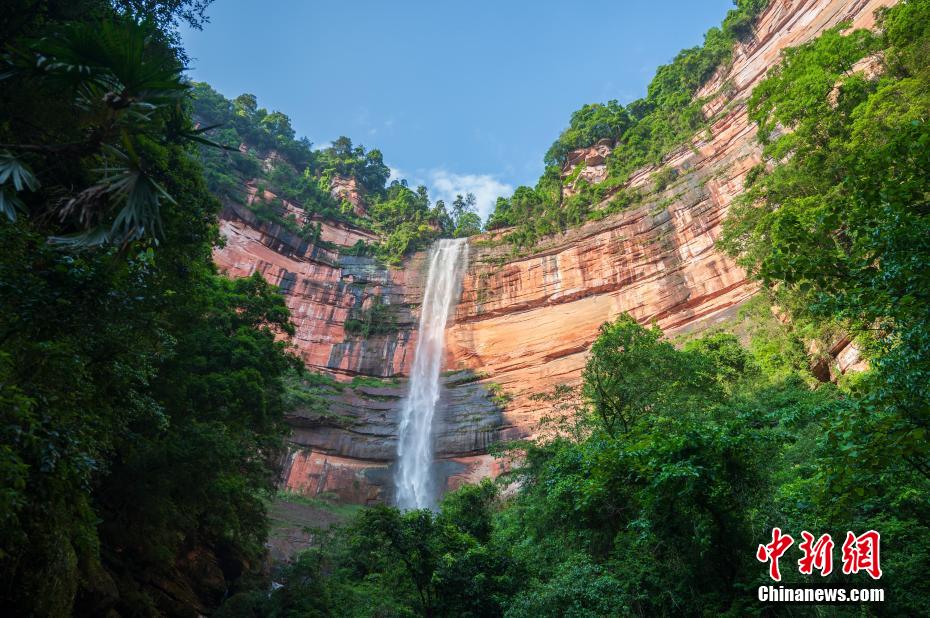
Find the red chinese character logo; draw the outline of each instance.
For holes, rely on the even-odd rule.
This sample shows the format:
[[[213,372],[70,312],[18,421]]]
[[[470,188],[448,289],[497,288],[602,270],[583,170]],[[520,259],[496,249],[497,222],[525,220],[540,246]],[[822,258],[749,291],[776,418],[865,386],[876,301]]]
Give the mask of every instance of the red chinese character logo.
[[[823,534],[815,543],[813,534],[803,530],[801,534],[804,540],[798,545],[804,555],[798,562],[800,574],[811,575],[816,567],[820,572],[821,576],[827,576],[832,572],[833,564],[833,552],[834,542],[829,534]]]
[[[866,571],[873,579],[879,579],[882,575],[880,564],[880,534],[873,529],[857,537],[851,531],[847,531],[847,536],[842,548],[843,562],[842,570],[844,574],[854,574],[862,570]]]
[[[782,535],[780,528],[773,528],[772,533],[772,542],[767,545],[758,545],[757,558],[760,562],[765,562],[770,561],[770,577],[776,581],[780,581],[781,577],[778,565],[778,560],[793,543],[794,539],[789,535]]]

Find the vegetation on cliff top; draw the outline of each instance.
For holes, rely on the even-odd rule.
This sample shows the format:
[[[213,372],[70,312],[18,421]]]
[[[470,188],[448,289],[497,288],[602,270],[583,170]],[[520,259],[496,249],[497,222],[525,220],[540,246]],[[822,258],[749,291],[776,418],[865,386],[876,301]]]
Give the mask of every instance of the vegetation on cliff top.
[[[705,99],[695,95],[715,72],[730,60],[735,43],[751,35],[753,21],[768,4],[770,0],[734,0],[735,8],[729,11],[720,28],[708,29],[702,45],[680,51],[670,64],[659,67],[648,87],[646,96],[624,106],[613,100],[605,104],[588,104],[572,114],[570,123],[545,155],[546,170],[535,187],[519,187],[511,198],[500,198],[487,222],[488,229],[512,226],[516,228],[508,237],[515,246],[530,246],[542,237],[582,223],[594,215],[591,208],[624,185],[633,170],[649,164],[659,165],[666,155],[692,137],[707,121],[702,110]],[[579,194],[563,198],[560,174],[569,151],[590,146],[602,139],[609,140],[613,148],[607,159],[609,174],[604,182],[594,186],[581,182]],[[608,210],[619,210],[630,204],[629,194],[621,191]]]
[[[306,138],[297,139],[288,116],[280,111],[269,112],[259,107],[255,95],[243,94],[230,101],[204,83],[194,83],[194,115],[210,138],[226,146],[226,151],[203,145],[201,155],[209,188],[222,199],[247,204],[260,219],[279,225],[318,245],[320,220],[346,223],[376,232],[382,239],[371,251],[386,262],[398,264],[405,255],[428,246],[435,238],[469,235],[480,231],[480,220],[475,212],[473,196],[459,196],[449,210],[441,200],[432,205],[425,186],[410,189],[405,181],[388,181],[390,172],[379,150],[356,145],[347,137],[340,137],[327,148],[315,150]],[[359,213],[350,201],[333,196],[333,182],[354,179],[365,212]],[[281,200],[287,200],[301,212],[299,216],[289,212]],[[265,199],[266,189],[277,197],[270,201]],[[249,186],[256,195],[249,196]]]

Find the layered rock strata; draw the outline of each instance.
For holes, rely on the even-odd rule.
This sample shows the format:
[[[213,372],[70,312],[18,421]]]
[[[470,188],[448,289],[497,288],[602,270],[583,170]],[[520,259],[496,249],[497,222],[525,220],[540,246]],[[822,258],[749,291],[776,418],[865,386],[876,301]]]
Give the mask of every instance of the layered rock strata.
[[[333,495],[346,502],[367,503],[391,500],[400,408],[407,386],[405,379],[391,384],[364,386],[349,386],[326,395],[330,413],[323,419],[314,411],[297,410],[288,420],[293,429],[291,440],[293,446],[286,461],[284,483],[291,490],[314,495]],[[439,482],[449,488],[475,479],[474,466],[486,456],[488,445],[508,437],[503,427],[502,410],[470,372],[457,372],[442,378],[443,387],[434,426]],[[489,468],[486,475],[494,474],[498,470]]]
[[[346,255],[344,251],[360,240],[370,242],[376,238],[371,233],[359,228],[320,220],[322,244],[307,240],[279,225],[262,221],[247,207],[232,202],[224,210],[220,225],[226,246],[215,250],[214,258],[220,270],[234,277],[248,276],[257,271],[268,281],[278,286],[287,302],[296,331],[293,341],[296,352],[310,369],[346,376],[363,375],[386,377],[405,374],[409,365],[416,324],[412,311],[418,300],[419,286],[407,279],[418,276],[416,259],[407,270],[388,269],[372,258]],[[392,306],[396,327],[393,333],[361,339],[346,334],[345,325],[351,313],[371,297],[380,297],[381,301]]]

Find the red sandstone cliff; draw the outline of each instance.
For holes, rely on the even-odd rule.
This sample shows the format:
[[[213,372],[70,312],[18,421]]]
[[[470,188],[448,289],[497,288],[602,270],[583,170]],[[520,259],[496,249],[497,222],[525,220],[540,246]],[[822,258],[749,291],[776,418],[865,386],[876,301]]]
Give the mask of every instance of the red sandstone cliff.
[[[672,337],[725,319],[756,290],[737,266],[713,248],[727,209],[742,189],[744,174],[761,159],[744,103],[783,48],[800,44],[845,20],[855,27],[873,27],[875,10],[894,0],[775,0],[757,22],[754,38],[737,46],[732,63],[719,71],[698,95],[710,98],[704,110],[712,125],[665,159],[663,167],[676,169],[679,177],[664,190],[654,191],[655,167],[638,170],[629,183],[647,195],[637,206],[541,242],[531,253],[515,258],[497,240],[501,233],[474,238],[460,303],[448,332],[448,368],[480,371],[480,382],[464,373],[449,377],[436,440],[442,471],[449,485],[499,473],[498,463],[485,453],[490,442],[531,434],[543,410],[529,397],[560,384],[578,382],[586,353],[601,323],[627,311],[644,322],[655,321]],[[219,266],[234,277],[259,271],[285,293],[297,330],[294,344],[309,368],[347,379],[354,375],[405,376],[411,360],[422,281],[423,255],[412,257],[402,269],[386,269],[370,259],[345,256],[337,249],[374,238],[368,231],[322,221],[322,238],[337,250],[315,247],[279,226],[260,223],[246,208],[230,205],[223,214],[222,229],[228,243],[214,254]],[[300,409],[292,417],[294,447],[286,463],[286,486],[309,493],[337,492],[343,499],[359,502],[383,499],[390,485],[390,468],[396,448],[397,408],[405,386],[401,383],[352,388],[329,393],[334,422]],[[366,339],[348,336],[343,326],[350,312],[375,295],[397,307],[398,332]],[[583,162],[580,176],[593,183],[604,179],[608,143],[571,153],[564,177]],[[857,351],[845,341],[829,350],[842,370],[857,363]],[[363,214],[365,205],[352,183],[338,181],[331,188]],[[499,384],[511,399],[503,411],[482,385]]]

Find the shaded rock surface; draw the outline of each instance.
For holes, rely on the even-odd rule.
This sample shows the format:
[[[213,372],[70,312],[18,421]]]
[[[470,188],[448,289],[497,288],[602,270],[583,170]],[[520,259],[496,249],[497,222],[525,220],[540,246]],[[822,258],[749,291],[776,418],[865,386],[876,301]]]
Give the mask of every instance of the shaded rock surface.
[[[261,221],[245,206],[233,203],[225,207],[220,226],[227,244],[213,253],[220,270],[234,277],[248,276],[256,272],[278,287],[286,299],[296,331],[294,342],[298,353],[310,369],[345,375],[369,375],[382,376],[403,375],[407,370],[414,341],[416,322],[411,310],[419,300],[420,287],[416,282],[418,267],[415,260],[404,270],[389,269],[377,263],[373,258],[342,255],[338,249],[352,246],[359,240],[371,241],[375,237],[365,230],[343,224],[321,221],[323,241],[337,246],[336,250],[319,243],[314,244],[281,226]],[[358,341],[346,334],[344,326],[351,310],[373,296],[380,296],[382,301],[395,307],[396,332]]]
[[[293,429],[291,440],[294,447],[287,457],[285,483],[288,489],[310,495],[334,494],[344,501],[358,503],[372,503],[391,499],[401,402],[407,391],[406,380],[394,384],[350,387],[329,396],[331,414],[323,424],[316,413],[304,417],[298,409],[289,421]],[[484,456],[490,444],[506,437],[500,406],[489,397],[486,387],[469,372],[458,372],[442,378],[443,388],[434,428],[435,448],[440,465],[439,482],[444,486],[453,486],[484,476],[476,470],[484,466],[474,458]]]

